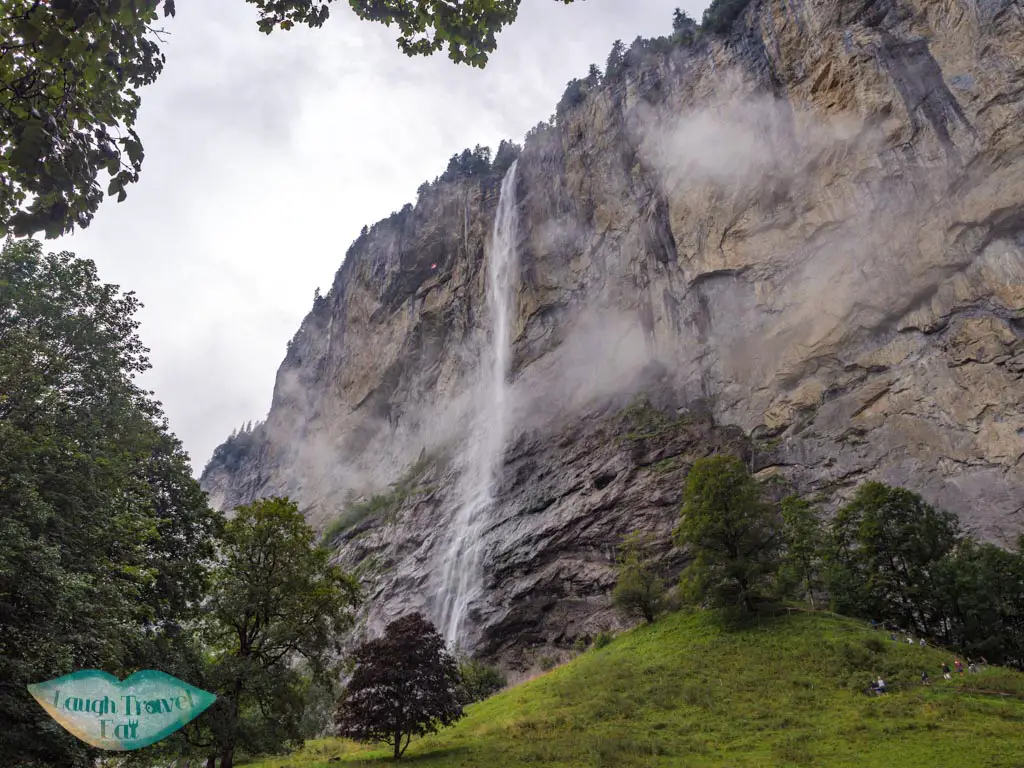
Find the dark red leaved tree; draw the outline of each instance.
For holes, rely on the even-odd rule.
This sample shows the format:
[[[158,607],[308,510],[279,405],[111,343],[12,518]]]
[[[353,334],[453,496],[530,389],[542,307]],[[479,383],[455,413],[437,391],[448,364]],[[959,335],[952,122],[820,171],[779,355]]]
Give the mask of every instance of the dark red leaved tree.
[[[355,666],[338,711],[337,722],[341,736],[364,742],[384,742],[393,746],[396,761],[404,753],[413,735],[422,736],[454,723],[464,715],[458,696],[459,673],[457,664],[445,647],[443,639],[430,622],[417,612],[390,623],[382,637],[362,643],[352,656]]]

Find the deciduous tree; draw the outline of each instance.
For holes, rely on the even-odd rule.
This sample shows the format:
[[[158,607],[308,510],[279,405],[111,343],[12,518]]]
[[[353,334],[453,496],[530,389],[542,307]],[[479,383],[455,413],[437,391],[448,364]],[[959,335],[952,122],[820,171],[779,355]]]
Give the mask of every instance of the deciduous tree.
[[[936,567],[936,581],[939,585],[941,604],[940,620],[931,632],[949,646],[960,648],[969,657],[983,656],[990,662],[1024,668],[1024,537],[1017,542],[1016,551],[991,544],[967,540],[960,543],[953,554],[943,559]]]
[[[145,348],[136,334],[138,299],[98,280],[94,264],[70,253],[44,254],[38,241],[6,241],[0,254],[0,723],[0,765],[92,765],[91,752],[35,706],[24,686],[92,666],[123,675],[154,658],[188,618],[203,589],[217,516],[209,509],[179,442],[168,432],[158,404],[133,379],[148,368]]]
[[[497,667],[486,664],[480,660],[466,659],[459,663],[460,689],[462,693],[461,700],[464,704],[468,704],[485,699],[503,689],[508,683],[507,678]]]
[[[892,622],[926,635],[944,609],[936,576],[936,565],[954,550],[961,538],[960,525],[955,515],[927,504],[917,493],[876,482],[868,482],[859,487],[851,501],[840,509],[831,525],[828,548],[828,586],[836,612]]]
[[[359,591],[354,579],[329,563],[330,552],[316,544],[316,535],[294,503],[284,498],[269,498],[236,508],[234,517],[226,523],[220,546],[220,558],[205,611],[208,618],[206,632],[213,662],[208,675],[220,697],[208,713],[213,736],[213,747],[220,756],[220,768],[231,768],[238,745],[254,753],[271,751],[301,740],[303,705],[300,693],[307,684],[295,662],[303,660],[316,681],[329,677],[332,654],[339,652],[342,632],[350,626]]]
[[[432,625],[418,612],[390,622],[382,637],[364,642],[353,654],[354,668],[338,713],[337,721],[341,735],[360,741],[389,743],[393,748],[394,759],[399,759],[414,735],[421,736],[452,724],[464,715],[459,698],[459,670],[456,662],[445,648],[443,639]]]
[[[821,524],[817,511],[811,502],[797,496],[787,496],[780,504],[783,526],[784,553],[780,569],[780,580],[793,588],[800,597],[809,601],[811,608],[815,608],[814,593],[820,586],[824,540]]]

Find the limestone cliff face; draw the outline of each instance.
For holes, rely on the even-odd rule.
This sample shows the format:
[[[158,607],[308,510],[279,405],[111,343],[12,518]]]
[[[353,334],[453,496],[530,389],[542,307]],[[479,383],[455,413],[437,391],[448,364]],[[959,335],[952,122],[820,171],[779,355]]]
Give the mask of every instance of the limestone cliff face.
[[[734,450],[785,485],[839,500],[862,480],[877,479],[915,489],[989,537],[1024,529],[1024,10],[1015,0],[766,0],[750,4],[730,36],[646,57],[524,145],[517,172],[521,275],[514,332],[514,429],[507,450],[498,503],[484,537],[484,596],[475,603],[465,645],[530,666],[532,646],[559,647],[614,621],[608,607],[612,549],[621,534],[638,527],[666,534],[677,516],[684,471],[694,457],[718,449]],[[439,558],[454,509],[467,420],[481,409],[473,390],[488,326],[484,276],[501,175],[442,184],[353,243],[329,294],[309,313],[280,368],[270,417],[242,442],[224,447],[203,475],[202,484],[223,507],[286,492],[321,523],[406,474],[390,497],[343,534],[339,558],[362,572],[373,600],[366,619],[371,629],[406,607],[433,609]],[[677,572],[681,554],[664,544],[665,574]]]

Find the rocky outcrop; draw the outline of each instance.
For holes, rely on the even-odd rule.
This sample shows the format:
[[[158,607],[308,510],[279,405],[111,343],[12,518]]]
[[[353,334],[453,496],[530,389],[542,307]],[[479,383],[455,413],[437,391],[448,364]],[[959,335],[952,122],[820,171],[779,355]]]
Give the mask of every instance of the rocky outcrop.
[[[467,646],[528,665],[532,645],[563,646],[607,623],[611,550],[621,533],[639,527],[666,534],[677,514],[682,477],[691,459],[716,447],[740,452],[760,471],[804,492],[822,492],[835,503],[866,478],[903,485],[956,512],[982,536],[997,537],[1024,529],[1024,13],[1013,0],[766,0],[750,4],[729,35],[642,56],[552,126],[531,133],[517,170],[521,272],[514,346],[514,425],[496,510],[484,536],[485,595],[474,608]],[[467,420],[480,409],[473,388],[488,327],[484,279],[500,173],[437,184],[353,243],[331,289],[306,318],[280,369],[269,417],[236,449],[226,445],[203,474],[203,485],[224,508],[275,492],[292,495],[318,524],[399,477],[414,460],[445,447],[452,460],[430,466],[413,491],[345,533],[338,557],[361,570],[372,596],[368,627],[407,607],[430,608],[446,526],[459,501],[453,495]],[[651,396],[651,408],[674,426],[633,441],[627,405],[638,392]],[[665,575],[678,571],[680,557],[663,536]]]

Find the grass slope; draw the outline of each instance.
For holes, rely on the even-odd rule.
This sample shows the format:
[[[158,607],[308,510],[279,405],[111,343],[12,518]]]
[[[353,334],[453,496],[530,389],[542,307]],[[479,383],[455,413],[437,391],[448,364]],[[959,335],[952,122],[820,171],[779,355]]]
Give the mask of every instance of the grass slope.
[[[427,739],[414,741],[402,762],[435,768],[529,766],[694,766],[767,767],[787,766],[936,768],[1021,766],[1024,762],[1024,675],[996,668],[946,682],[941,679],[941,664],[954,661],[949,652],[897,643],[857,622],[820,614],[793,614],[728,632],[717,625],[714,616],[679,613],[629,633],[601,650],[592,650],[560,668],[469,708],[467,717],[456,726]],[[349,765],[382,765],[388,750],[368,749],[337,740],[322,740],[293,755],[250,763],[261,768],[326,768]],[[891,684],[907,684],[882,697],[864,695],[869,682],[880,674]],[[977,690],[1012,692],[1017,698],[980,694]],[[930,687],[919,686],[922,669],[934,679]]]

